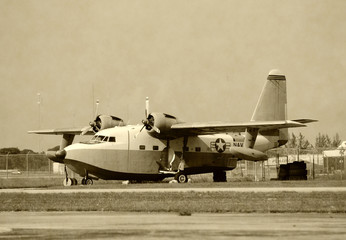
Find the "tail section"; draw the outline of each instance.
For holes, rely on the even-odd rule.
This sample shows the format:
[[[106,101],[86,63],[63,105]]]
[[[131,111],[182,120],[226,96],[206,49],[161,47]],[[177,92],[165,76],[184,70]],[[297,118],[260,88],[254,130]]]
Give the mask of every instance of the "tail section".
[[[285,75],[279,70],[274,69],[270,71],[266,82],[262,91],[259,99],[253,114],[251,121],[266,121],[287,120],[287,100],[286,79]],[[258,133],[264,137],[262,140],[258,139],[259,141],[255,144],[262,144],[259,142],[267,142],[267,147],[271,148],[280,146],[286,144],[288,140],[288,128],[284,129],[281,129],[265,131],[261,131]]]
[[[286,77],[278,70],[272,70],[269,74],[267,80],[263,89],[256,107],[252,117],[251,121],[266,121],[283,120],[287,119],[286,107],[287,103],[286,82]]]

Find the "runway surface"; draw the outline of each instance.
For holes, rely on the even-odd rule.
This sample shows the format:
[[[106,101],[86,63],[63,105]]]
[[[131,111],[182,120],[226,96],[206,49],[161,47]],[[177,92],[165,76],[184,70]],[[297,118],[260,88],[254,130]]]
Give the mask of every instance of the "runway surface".
[[[317,239],[346,239],[346,214],[193,214],[189,216],[183,216],[173,213],[148,213],[81,212],[0,212],[0,239],[18,238],[25,239],[137,239]]]
[[[59,193],[108,193],[138,192],[285,192],[307,192],[305,193],[313,192],[346,192],[346,187],[277,187],[239,188],[130,188],[108,189],[98,189],[86,187],[84,188],[75,188],[53,189],[37,189],[27,188],[5,189],[0,189],[0,193],[28,193],[30,194]]]

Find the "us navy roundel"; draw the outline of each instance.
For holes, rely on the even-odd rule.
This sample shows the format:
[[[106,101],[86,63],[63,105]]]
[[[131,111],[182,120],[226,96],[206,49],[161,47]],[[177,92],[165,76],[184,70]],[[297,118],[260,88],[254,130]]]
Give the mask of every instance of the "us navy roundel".
[[[215,148],[217,152],[221,153],[225,151],[226,149],[226,143],[224,139],[220,138],[218,138],[217,140],[216,138],[215,144]]]

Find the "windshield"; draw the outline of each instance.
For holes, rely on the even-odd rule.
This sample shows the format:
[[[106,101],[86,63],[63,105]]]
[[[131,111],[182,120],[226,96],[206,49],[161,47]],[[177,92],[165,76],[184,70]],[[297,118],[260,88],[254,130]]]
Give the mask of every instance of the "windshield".
[[[101,142],[107,137],[100,135],[97,135],[93,136],[93,138],[89,141],[92,142]]]
[[[116,142],[115,137],[112,137],[100,135],[97,135],[93,136],[91,140],[87,143],[94,143],[109,142]]]

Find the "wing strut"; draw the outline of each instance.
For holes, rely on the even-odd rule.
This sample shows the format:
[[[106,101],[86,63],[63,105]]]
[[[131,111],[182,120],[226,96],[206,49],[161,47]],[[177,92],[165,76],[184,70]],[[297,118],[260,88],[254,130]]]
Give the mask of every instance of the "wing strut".
[[[183,141],[183,146],[181,160],[179,164],[178,171],[184,171],[185,165],[184,154],[187,148],[188,136],[184,136]]]

